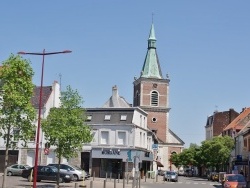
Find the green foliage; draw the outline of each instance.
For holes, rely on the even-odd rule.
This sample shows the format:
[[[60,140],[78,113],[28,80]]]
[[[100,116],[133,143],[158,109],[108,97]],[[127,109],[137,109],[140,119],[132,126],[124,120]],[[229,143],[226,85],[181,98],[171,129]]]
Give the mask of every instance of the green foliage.
[[[204,141],[203,140],[201,149],[204,154],[203,156],[204,162],[206,167],[215,167],[218,169],[221,165],[225,165],[228,161],[230,154],[234,146],[234,141],[231,137],[227,136],[222,137],[218,136],[219,137],[214,137],[213,139]]]
[[[16,148],[15,142],[10,142],[13,132],[16,140],[23,140],[22,144],[26,146],[26,141],[30,139],[33,134],[33,131],[35,127],[33,123],[35,116],[35,111],[31,103],[31,99],[33,95],[34,86],[32,83],[32,78],[34,74],[29,61],[23,59],[19,56],[15,56],[12,54],[7,60],[2,63],[2,67],[0,70],[0,78],[1,82],[0,87],[2,100],[1,98],[0,103],[0,117],[1,115],[0,124],[0,133],[5,140],[7,148]]]
[[[203,141],[201,146],[195,145],[197,144],[190,144],[189,148],[183,150],[183,152],[171,156],[172,163],[177,167],[181,165],[185,166],[189,166],[191,165],[199,167],[214,167],[218,170],[224,165],[228,163],[229,157],[232,150],[234,146],[234,141],[231,137],[227,136],[223,137],[219,136],[209,140]]]
[[[52,145],[56,146],[56,153],[58,158],[64,157],[68,159],[77,155],[78,152],[82,150],[83,143],[87,143],[92,140],[92,136],[91,132],[90,127],[85,124],[85,120],[84,111],[80,106],[82,99],[79,95],[77,91],[72,90],[70,86],[68,86],[66,91],[62,93],[61,98],[61,104],[60,108],[54,108],[50,109],[50,112],[46,120],[42,121],[42,128],[45,134],[46,138],[52,147]]]

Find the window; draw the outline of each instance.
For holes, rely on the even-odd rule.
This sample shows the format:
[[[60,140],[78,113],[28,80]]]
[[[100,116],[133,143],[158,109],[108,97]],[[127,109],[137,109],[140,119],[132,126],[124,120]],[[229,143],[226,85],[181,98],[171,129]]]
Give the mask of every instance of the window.
[[[12,140],[17,141],[18,141],[18,138],[20,130],[18,129],[13,129],[13,133],[14,139]]]
[[[247,147],[247,139],[245,137],[244,142],[244,147]]]
[[[104,120],[109,121],[110,121],[111,117],[111,115],[105,115]]]
[[[151,106],[158,106],[158,92],[156,91],[152,91],[151,96]]]
[[[126,132],[118,132],[117,137],[117,144],[120,145],[125,145],[126,143]]]
[[[123,121],[126,121],[127,119],[127,115],[121,115],[121,119],[119,120]]]
[[[99,142],[98,141],[98,137],[97,132],[95,129],[92,133],[93,138],[92,142],[95,143]]]
[[[87,117],[87,121],[91,121],[92,119],[92,115],[88,115]]]
[[[102,131],[101,134],[101,144],[109,144],[109,132],[107,131]]]
[[[248,151],[250,151],[250,138],[248,138]]]
[[[31,137],[30,136],[30,141],[35,141],[36,133],[35,129],[34,131],[33,129],[33,133]]]

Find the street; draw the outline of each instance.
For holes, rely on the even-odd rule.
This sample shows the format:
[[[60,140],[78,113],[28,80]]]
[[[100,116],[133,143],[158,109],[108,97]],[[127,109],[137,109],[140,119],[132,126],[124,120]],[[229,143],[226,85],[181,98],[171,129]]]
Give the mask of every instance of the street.
[[[209,181],[205,179],[197,177],[189,177],[179,176],[178,182],[163,182],[161,179],[157,184],[157,188],[167,188],[165,187],[172,188],[195,188],[193,187],[200,188],[220,188],[222,187],[220,183],[219,182],[215,182]],[[155,187],[155,183],[154,182],[150,183],[146,183],[142,182],[141,184],[141,188],[151,188]],[[161,178],[160,176],[159,178]]]
[[[145,179],[141,179],[141,188],[155,188],[157,185],[157,188],[191,188],[195,187],[200,188],[221,188],[221,184],[217,182],[208,181],[208,180],[202,178],[196,177],[187,177],[179,176],[179,178],[178,182],[164,182],[162,176],[158,176],[158,182],[155,181],[155,179],[146,179],[145,183]],[[15,176],[7,176],[6,179],[6,188],[28,188],[32,187],[32,182],[29,182],[25,179],[21,177]],[[90,187],[90,181],[93,181],[93,188],[104,188],[103,184],[105,179],[101,178],[96,178],[95,177],[94,182],[92,176],[90,179],[85,181],[84,184],[88,187]],[[37,187],[40,188],[54,188],[55,186],[55,182],[41,181],[43,182],[37,182]],[[83,183],[81,180],[77,182],[65,183],[61,183],[60,186],[61,187],[75,188],[77,183],[77,187]],[[107,179],[106,186],[106,188],[114,188],[114,180],[112,179]],[[120,180],[120,181],[116,183],[116,188],[122,188],[123,186],[123,180]],[[130,179],[129,184],[125,183],[125,188],[132,188],[132,182]],[[0,184],[2,184],[2,176],[0,176]]]

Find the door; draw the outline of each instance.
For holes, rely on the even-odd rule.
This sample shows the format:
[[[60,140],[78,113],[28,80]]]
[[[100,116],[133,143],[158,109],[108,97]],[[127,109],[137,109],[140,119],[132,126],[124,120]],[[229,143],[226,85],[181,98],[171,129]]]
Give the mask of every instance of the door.
[[[31,150],[28,150],[27,153],[27,164],[30,166],[34,166],[35,158],[35,151]]]
[[[51,151],[50,152],[47,156],[47,164],[55,163],[55,152]]]

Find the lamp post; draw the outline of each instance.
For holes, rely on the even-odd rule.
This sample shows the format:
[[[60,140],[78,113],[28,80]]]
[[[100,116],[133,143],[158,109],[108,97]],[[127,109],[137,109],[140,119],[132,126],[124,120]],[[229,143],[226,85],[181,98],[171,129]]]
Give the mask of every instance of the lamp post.
[[[45,48],[42,53],[38,53],[22,52],[24,51],[18,52],[18,54],[23,55],[41,55],[43,57],[42,64],[41,82],[40,90],[39,103],[38,121],[37,132],[36,139],[35,162],[34,168],[33,181],[33,188],[36,188],[37,174],[37,166],[38,160],[39,144],[40,132],[41,122],[41,118],[42,100],[42,96],[43,84],[44,66],[44,59],[46,55],[52,55],[66,53],[71,53],[71,51],[69,50],[54,52],[45,52]]]

